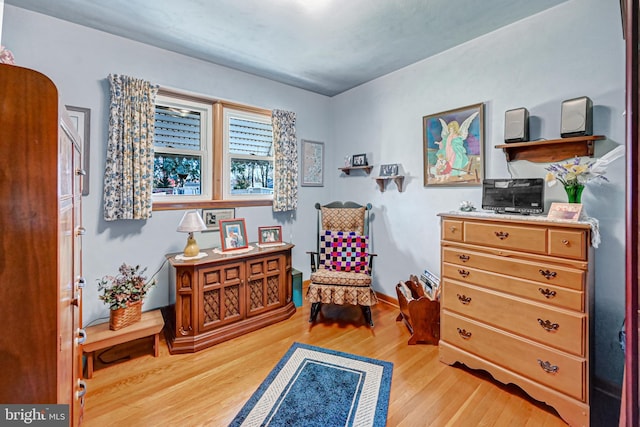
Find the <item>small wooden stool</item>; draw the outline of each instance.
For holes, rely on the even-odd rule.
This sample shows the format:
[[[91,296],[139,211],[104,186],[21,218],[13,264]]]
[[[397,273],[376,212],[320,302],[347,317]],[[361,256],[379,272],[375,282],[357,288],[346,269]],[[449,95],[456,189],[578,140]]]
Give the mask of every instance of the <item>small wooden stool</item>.
[[[159,353],[159,335],[164,326],[164,321],[160,309],[144,312],[139,322],[116,331],[110,330],[108,322],[86,328],[87,339],[83,345],[83,352],[87,354],[87,378],[92,378],[95,356],[95,352],[102,349],[152,335],[154,335],[154,357],[157,357]]]

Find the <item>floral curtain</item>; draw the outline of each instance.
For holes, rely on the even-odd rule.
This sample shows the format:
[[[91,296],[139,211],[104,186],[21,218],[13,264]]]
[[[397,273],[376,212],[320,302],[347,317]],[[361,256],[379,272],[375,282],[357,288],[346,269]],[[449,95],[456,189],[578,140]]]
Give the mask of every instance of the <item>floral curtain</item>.
[[[158,87],[146,81],[123,75],[110,74],[108,78],[110,85],[110,102],[109,135],[107,146],[106,165],[104,179],[104,218],[108,221],[123,219],[146,219],[152,216],[152,185],[154,161],[153,144],[155,99]]]
[[[279,212],[297,210],[298,192],[298,153],[295,127],[296,117],[296,113],[279,110],[273,110],[272,115],[274,150],[275,159],[274,172],[274,181],[273,212]]]

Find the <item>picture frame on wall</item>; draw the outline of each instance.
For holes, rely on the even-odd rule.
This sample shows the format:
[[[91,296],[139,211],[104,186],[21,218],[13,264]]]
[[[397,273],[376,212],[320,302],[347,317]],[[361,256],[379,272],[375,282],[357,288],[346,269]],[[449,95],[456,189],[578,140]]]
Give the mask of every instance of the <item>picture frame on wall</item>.
[[[481,186],[484,175],[484,104],[480,103],[429,115],[423,117],[423,146],[424,186]]]
[[[245,219],[240,217],[239,219],[219,220],[220,231],[221,249],[223,252],[246,248],[248,247]]]
[[[202,209],[202,217],[204,221],[207,228],[204,232],[219,231],[219,224],[220,220],[232,219],[235,218],[235,208],[231,208],[227,209]]]
[[[258,228],[258,242],[260,246],[278,245],[282,244],[282,226],[263,226]]]
[[[324,143],[315,141],[306,140],[302,140],[302,151],[301,186],[315,186],[319,187],[323,186],[324,164]]]
[[[85,196],[89,194],[90,162],[90,132],[91,110],[87,108],[68,105],[64,105],[68,114],[78,133],[82,139],[82,169],[84,170],[84,174],[82,178],[82,195]]]

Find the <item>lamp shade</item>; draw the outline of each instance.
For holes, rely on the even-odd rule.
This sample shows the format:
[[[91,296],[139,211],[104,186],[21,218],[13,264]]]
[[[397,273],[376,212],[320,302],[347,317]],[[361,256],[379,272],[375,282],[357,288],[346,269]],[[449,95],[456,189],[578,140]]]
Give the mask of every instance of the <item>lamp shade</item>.
[[[187,211],[183,216],[176,231],[183,232],[191,232],[202,231],[206,229],[206,225],[200,215],[195,211]]]

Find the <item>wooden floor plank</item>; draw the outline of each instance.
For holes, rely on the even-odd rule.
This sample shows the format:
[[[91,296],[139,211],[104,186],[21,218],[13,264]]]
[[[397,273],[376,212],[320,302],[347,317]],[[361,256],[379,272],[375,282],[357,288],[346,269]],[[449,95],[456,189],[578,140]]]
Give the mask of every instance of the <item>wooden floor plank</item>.
[[[83,426],[125,425],[130,426],[227,426],[288,349],[294,341],[392,362],[394,366],[388,417],[388,426],[537,426],[558,427],[566,425],[553,410],[530,399],[518,389],[496,383],[486,374],[480,374],[457,365],[452,367],[439,362],[437,345],[406,345],[410,335],[402,322],[396,322],[397,308],[381,302],[373,308],[374,330],[366,327],[358,308],[324,307],[318,323],[311,327],[308,322],[309,312],[308,304],[302,307],[289,319],[193,354],[170,355],[163,337],[158,358],[149,353],[150,340],[142,339],[105,350],[100,357],[106,362],[123,359],[115,363],[96,362],[92,379],[86,380],[88,385]]]

